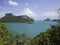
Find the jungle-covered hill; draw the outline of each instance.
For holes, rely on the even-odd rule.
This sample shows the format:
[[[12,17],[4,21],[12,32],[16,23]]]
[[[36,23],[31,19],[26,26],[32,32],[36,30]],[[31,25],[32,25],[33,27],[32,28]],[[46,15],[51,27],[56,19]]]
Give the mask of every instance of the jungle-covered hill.
[[[4,17],[0,18],[0,22],[33,22],[35,21],[31,18],[25,15],[17,16],[13,15],[15,14],[10,13],[6,13]]]

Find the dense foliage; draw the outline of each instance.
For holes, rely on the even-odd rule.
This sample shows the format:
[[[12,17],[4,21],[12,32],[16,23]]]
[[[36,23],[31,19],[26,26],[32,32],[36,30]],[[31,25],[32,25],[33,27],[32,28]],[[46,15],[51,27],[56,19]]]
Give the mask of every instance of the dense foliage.
[[[32,40],[32,44],[30,45],[60,45],[60,26],[52,25],[50,29],[49,29],[45,32],[43,32],[38,35]]]
[[[33,22],[35,21],[31,18],[25,15],[20,16],[16,16],[11,13],[6,13],[5,16],[0,19],[0,22]]]
[[[60,45],[60,26],[55,25],[51,25],[51,28],[47,29],[47,31],[46,32],[42,32],[33,39],[24,34],[17,34],[14,38],[13,36],[6,26],[5,23],[0,23],[0,45]],[[58,22],[58,24],[59,24],[59,23]]]
[[[25,33],[23,34],[16,34],[15,38],[16,40],[17,45],[30,45],[31,43],[32,38],[28,37]]]
[[[13,37],[11,33],[8,29],[4,23],[0,23],[0,45],[12,45],[13,43]]]

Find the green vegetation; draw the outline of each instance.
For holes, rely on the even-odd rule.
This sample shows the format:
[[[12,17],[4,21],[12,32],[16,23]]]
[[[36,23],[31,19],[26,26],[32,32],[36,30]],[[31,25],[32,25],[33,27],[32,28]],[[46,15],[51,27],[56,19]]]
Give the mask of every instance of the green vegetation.
[[[38,35],[33,39],[30,38],[24,34],[18,35],[16,35],[16,37],[18,45],[60,45],[60,26],[54,25],[52,25],[51,28],[47,29],[47,31],[45,32],[43,32]]]
[[[8,29],[4,23],[0,23],[0,45],[12,45],[13,41],[13,37],[11,33]]]
[[[15,37],[17,45],[30,45],[31,44],[31,40],[33,39],[29,38],[25,33],[23,34],[17,34]]]
[[[47,30],[46,32],[42,32],[33,39],[29,37],[24,33],[25,34],[17,34],[13,37],[12,33],[9,31],[5,24],[6,23],[0,23],[0,45],[60,45],[60,26],[54,25],[50,26],[52,27],[48,29]]]
[[[32,39],[30,38],[26,35],[24,34],[26,33],[22,34],[16,34],[16,36],[13,36],[12,34],[8,29],[5,24],[6,23],[0,23],[0,45],[30,45]]]
[[[30,23],[35,21],[31,18],[25,15],[20,16],[16,16],[11,13],[6,13],[5,16],[0,19],[0,22],[27,22]]]
[[[43,32],[38,35],[32,40],[32,44],[30,45],[60,45],[60,26],[52,25],[50,29],[49,29],[45,32]]]

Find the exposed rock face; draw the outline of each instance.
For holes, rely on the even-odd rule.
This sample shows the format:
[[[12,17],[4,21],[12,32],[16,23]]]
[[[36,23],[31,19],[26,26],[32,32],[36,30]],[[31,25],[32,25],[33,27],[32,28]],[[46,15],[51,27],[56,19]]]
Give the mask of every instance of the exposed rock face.
[[[4,14],[6,15],[0,19],[1,22],[33,22],[35,21],[31,18],[25,15],[20,16],[16,16],[11,13],[6,13],[8,14]]]

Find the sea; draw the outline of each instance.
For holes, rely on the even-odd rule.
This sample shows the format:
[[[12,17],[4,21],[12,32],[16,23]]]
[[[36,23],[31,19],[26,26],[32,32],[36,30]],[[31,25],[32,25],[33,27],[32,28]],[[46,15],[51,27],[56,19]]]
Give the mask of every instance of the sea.
[[[31,23],[6,23],[6,24],[8,28],[12,33],[13,35],[20,34],[26,34],[28,37],[33,38],[42,32],[46,32],[48,28],[49,29],[51,26],[52,25],[56,24],[56,22],[52,21],[36,21],[36,22],[29,24]]]

